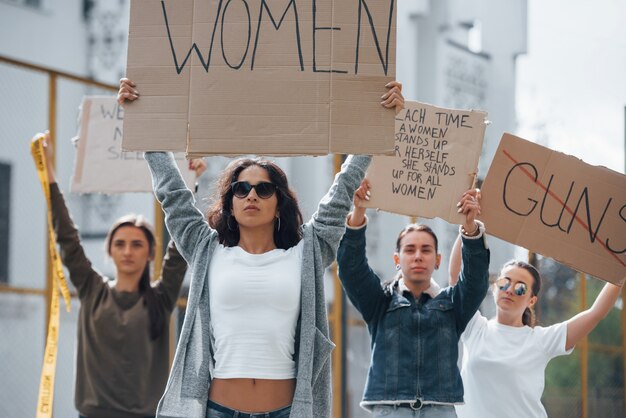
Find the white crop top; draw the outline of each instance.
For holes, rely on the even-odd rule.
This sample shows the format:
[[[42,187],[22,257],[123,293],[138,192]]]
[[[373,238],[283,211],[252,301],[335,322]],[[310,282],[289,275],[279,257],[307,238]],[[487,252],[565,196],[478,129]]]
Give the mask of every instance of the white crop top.
[[[303,239],[299,244],[287,250],[277,249],[261,254],[250,254],[238,246],[232,247],[217,246],[211,261],[209,271],[210,314],[213,334],[215,341],[215,358],[214,377],[227,378],[290,379],[296,376],[294,356],[295,333],[300,310]]]

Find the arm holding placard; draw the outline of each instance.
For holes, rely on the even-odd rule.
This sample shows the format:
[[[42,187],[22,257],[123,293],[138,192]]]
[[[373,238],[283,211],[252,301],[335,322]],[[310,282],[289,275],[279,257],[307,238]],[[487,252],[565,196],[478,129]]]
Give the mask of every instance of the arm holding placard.
[[[566,350],[571,350],[578,342],[584,338],[597,326],[600,321],[606,317],[615,304],[621,292],[622,287],[611,283],[606,283],[602,290],[590,308],[576,315],[567,321],[567,329]]]
[[[165,214],[165,222],[172,237],[176,243],[178,249],[186,260],[190,260],[198,242],[209,234],[212,230],[202,213],[196,208],[194,195],[187,187],[176,164],[172,152],[145,152],[145,158],[151,170],[153,186],[156,198],[160,202]],[[126,101],[131,102],[139,98],[139,93],[134,82],[126,78],[121,78],[117,99],[118,103],[123,106]]]
[[[60,247],[60,254],[63,263],[70,273],[69,278],[77,289],[79,297],[84,297],[89,293],[94,285],[102,283],[102,279],[100,274],[94,270],[90,261],[87,257],[81,244],[78,230],[72,220],[62,193],[57,183],[55,174],[51,164],[53,151],[50,145],[50,136],[48,130],[43,134],[44,138],[43,144],[46,161],[51,203],[52,220],[57,242]],[[40,133],[35,138],[39,137]]]

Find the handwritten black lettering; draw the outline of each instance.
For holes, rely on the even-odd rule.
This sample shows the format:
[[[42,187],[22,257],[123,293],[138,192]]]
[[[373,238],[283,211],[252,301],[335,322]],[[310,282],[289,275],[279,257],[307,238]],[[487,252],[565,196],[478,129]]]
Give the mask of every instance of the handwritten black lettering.
[[[419,198],[417,199],[429,200],[435,197],[436,188],[432,187],[427,187],[414,185],[409,185],[402,183],[397,184],[394,182],[392,182],[392,194],[399,194],[405,196],[411,196]]]
[[[558,227],[562,232],[566,232],[566,229],[561,226],[561,222],[563,215],[565,211],[574,186],[574,182],[571,182],[569,190],[566,198],[564,202],[560,202],[562,206],[558,219],[555,223],[548,223],[545,219],[544,214],[544,210],[546,206],[547,197],[549,196],[550,190],[554,176],[555,175],[551,175],[548,183],[546,192],[543,197],[540,209],[540,220],[545,226],[552,227]],[[550,199],[550,201],[556,201],[556,199]]]
[[[124,108],[120,106],[116,103],[112,109],[105,108],[105,107],[102,103],[100,106],[101,115],[103,119],[110,119],[123,120],[124,116]]]
[[[512,174],[516,169],[520,168],[520,171],[526,166],[534,172],[533,177],[534,180],[536,183],[538,174],[536,169],[534,165],[528,162],[524,162],[515,164],[509,171],[505,179],[503,190],[503,202],[506,208],[512,212],[518,215],[522,216],[526,216],[530,215],[535,208],[538,202],[535,200],[530,198],[526,199],[531,202],[532,202],[531,209],[526,212],[522,212],[517,210],[513,208],[509,205],[509,200],[507,199],[507,195],[509,180]],[[514,190],[510,192],[514,194],[520,191]]]
[[[428,146],[429,144],[428,138],[417,135],[408,135],[404,133],[400,133],[396,134],[396,140],[397,142],[410,144],[424,146]]]
[[[626,247],[623,248],[625,249],[619,250],[613,249],[611,245],[609,243],[609,238],[607,238],[605,242],[606,247],[612,252],[616,254],[621,254],[626,253]],[[626,223],[626,205],[623,205],[620,210],[619,214],[622,220]],[[624,238],[623,234],[621,238]]]
[[[295,0],[291,0],[288,4],[283,13],[278,24],[276,22],[271,12],[266,0],[261,0],[255,43],[251,61],[251,70],[254,70],[254,63],[259,39],[260,29],[263,14],[263,10],[265,9],[276,31],[279,30],[290,7],[293,7],[293,11],[295,20],[295,28],[297,43],[297,47],[300,66],[300,70],[304,72],[304,67],[303,58],[298,19],[298,13]]]
[[[225,47],[224,42],[225,37],[224,34],[224,29],[225,25],[224,23],[229,5],[230,5],[232,0],[228,0],[225,6],[222,14],[221,27],[221,44],[222,54],[224,61],[230,68],[235,69],[239,69],[243,64],[248,53],[251,36],[251,19],[249,7],[246,0],[241,0],[245,7],[246,12],[247,16],[248,27],[246,47],[242,57],[238,65],[232,65],[229,61],[226,55]],[[258,31],[257,36],[258,38]]]
[[[378,55],[384,71],[386,76],[388,72],[388,64],[389,48],[394,6],[395,0],[389,0],[389,10],[387,30],[387,36],[385,52],[385,57],[383,58],[380,46],[376,32],[372,16],[365,0],[359,0],[357,28],[357,36],[355,60],[355,74],[358,74],[359,54],[361,31],[361,22],[363,9],[365,10],[369,23]]]
[[[430,161],[425,161],[423,165],[424,165],[424,172],[432,174],[447,176],[455,176],[455,167],[450,165],[445,161],[442,163],[438,163]]]
[[[116,126],[114,130],[113,141],[115,141],[122,137],[122,129],[120,126]]]
[[[572,216],[570,223],[567,229],[567,233],[569,233],[572,227],[573,223],[576,218],[579,209],[584,198],[586,212],[587,224],[586,224],[589,235],[590,241],[591,243],[595,242],[597,235],[599,229],[604,219],[606,213],[611,202],[613,198],[609,198],[595,230],[596,231],[592,231],[591,212],[589,204],[589,195],[588,188],[584,187],[577,204]]]
[[[326,69],[317,69],[316,52],[317,54],[316,45],[316,32],[323,30],[339,31],[342,29],[338,27],[317,27],[317,0],[312,0],[312,25],[313,29],[312,44],[312,52],[313,68],[313,72],[320,72],[325,73],[329,72],[336,73],[348,73],[344,70]]]
[[[404,172],[405,171],[401,170],[392,169],[392,177],[398,179],[400,179],[402,176]]]
[[[177,74],[180,74],[184,68],[194,50],[200,60],[202,67],[208,72],[210,64],[213,46],[214,37],[218,22],[223,0],[220,0],[216,16],[211,39],[209,53],[206,60],[206,62],[196,43],[194,42],[188,52],[181,64],[179,64],[178,57],[175,50],[170,29],[169,22],[167,16],[167,11],[163,0],[161,2],[164,20],[166,28],[171,51]]]
[[[422,174],[418,172],[414,171],[408,171],[406,177],[407,181],[411,182],[422,183]]]
[[[404,119],[405,121],[409,121],[415,123],[424,124],[425,122],[426,113],[426,109],[422,108],[418,109],[407,109],[406,112]]]
[[[462,115],[458,114],[454,114],[443,112],[435,112],[436,117],[437,115],[438,124],[442,124],[442,119],[443,117],[443,122],[446,126],[453,125],[457,127],[472,128],[472,126],[468,125],[468,120],[471,116],[468,114],[464,114]]]

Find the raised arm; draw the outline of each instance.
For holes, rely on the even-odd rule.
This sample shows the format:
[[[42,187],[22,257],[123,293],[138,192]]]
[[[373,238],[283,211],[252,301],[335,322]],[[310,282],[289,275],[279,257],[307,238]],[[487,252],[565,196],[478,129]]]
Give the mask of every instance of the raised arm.
[[[371,156],[360,156],[350,155],[342,166],[341,170],[336,176],[332,185],[327,193],[320,202],[317,210],[308,223],[306,227],[312,227],[315,235],[320,244],[324,266],[330,265],[334,260],[339,243],[345,231],[346,217],[350,209],[353,194],[363,179],[368,166],[371,160]]]
[[[163,261],[160,279],[157,285],[162,291],[158,293],[162,304],[167,311],[172,311],[176,303],[187,268],[187,263],[177,249],[173,240],[170,240]],[[196,182],[207,167],[206,162],[201,158],[189,159],[188,168],[195,172]]]
[[[165,255],[163,261],[160,280],[156,286],[160,289],[159,296],[162,304],[168,312],[172,311],[176,303],[187,268],[187,263],[177,249],[175,245],[174,241],[170,241]]]
[[[345,234],[342,239],[337,253],[338,273],[341,282],[350,300],[368,323],[376,316],[377,310],[384,306],[385,296],[380,279],[369,266],[366,255],[366,219],[363,219],[359,228],[352,228],[349,222]],[[347,219],[354,219],[353,212]]]
[[[153,186],[157,200],[161,203],[165,216],[165,223],[182,256],[189,262],[198,242],[207,237],[212,231],[202,213],[196,208],[194,195],[187,187],[176,164],[172,153],[160,152],[145,152],[145,158],[151,170]]]
[[[56,241],[60,248],[60,255],[63,263],[69,272],[69,278],[76,288],[80,298],[85,297],[94,286],[102,283],[102,277],[94,270],[90,261],[86,256],[80,241],[78,230],[71,218],[63,196],[56,181],[56,177],[51,164],[51,148],[49,145],[50,137],[46,130],[44,144],[44,154],[47,162],[53,226],[56,234]]]
[[[593,304],[590,308],[576,315],[567,321],[567,328],[566,351],[574,348],[577,343],[585,337],[597,326],[600,321],[606,317],[615,304],[621,292],[622,287],[607,282]]]
[[[145,152],[145,158],[151,170],[153,186],[156,198],[160,202],[165,213],[165,223],[178,249],[185,259],[189,261],[198,242],[209,234],[211,230],[204,217],[196,207],[194,195],[186,186],[176,164],[172,153],[158,152]],[[120,81],[120,86],[117,97],[118,103],[123,106],[126,101],[134,101],[140,97],[134,81],[123,77]],[[197,171],[197,165],[191,162],[189,168]]]
[[[490,253],[487,247],[484,234],[484,225],[475,219],[480,213],[480,193],[478,189],[473,189],[465,192],[458,204],[459,212],[465,214],[465,222],[459,227],[462,239],[461,252],[462,264],[457,284],[452,288],[453,300],[457,323],[457,331],[461,333],[478,309],[488,290],[488,284]]]

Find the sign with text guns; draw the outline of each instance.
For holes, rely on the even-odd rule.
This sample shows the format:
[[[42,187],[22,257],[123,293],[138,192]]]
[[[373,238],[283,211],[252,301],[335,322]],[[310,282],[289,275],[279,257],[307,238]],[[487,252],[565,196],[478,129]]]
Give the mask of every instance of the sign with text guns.
[[[126,76],[135,82],[141,97],[126,107],[123,149],[130,151],[166,150],[187,152],[190,156],[259,154],[268,155],[323,155],[331,153],[389,154],[393,147],[394,111],[379,104],[387,83],[395,79],[396,23],[397,0],[132,0],[131,5]]]
[[[123,152],[121,148],[122,134],[122,125],[124,117],[124,109],[118,105],[114,96],[85,96],[82,101],[78,143],[73,176],[71,184],[71,191],[75,193],[104,193],[109,194],[129,192],[152,192],[152,182],[148,166],[143,157],[143,152]],[[188,169],[187,161],[182,153],[177,153],[176,157],[179,168],[188,187],[193,188],[196,173]]]
[[[393,213],[430,218],[438,217],[452,223],[461,223],[465,216],[458,213],[456,205],[463,192],[472,187],[482,146],[486,124],[486,113],[481,111],[446,109],[422,103],[406,101],[405,107],[396,117],[394,156],[375,156],[366,174],[371,186],[371,199],[363,205],[377,208]]]
[[[556,260],[575,269],[616,284],[621,284],[626,277],[626,176],[604,167],[588,165],[578,158],[558,152],[508,134],[504,134],[482,188],[482,217],[488,233]]]

